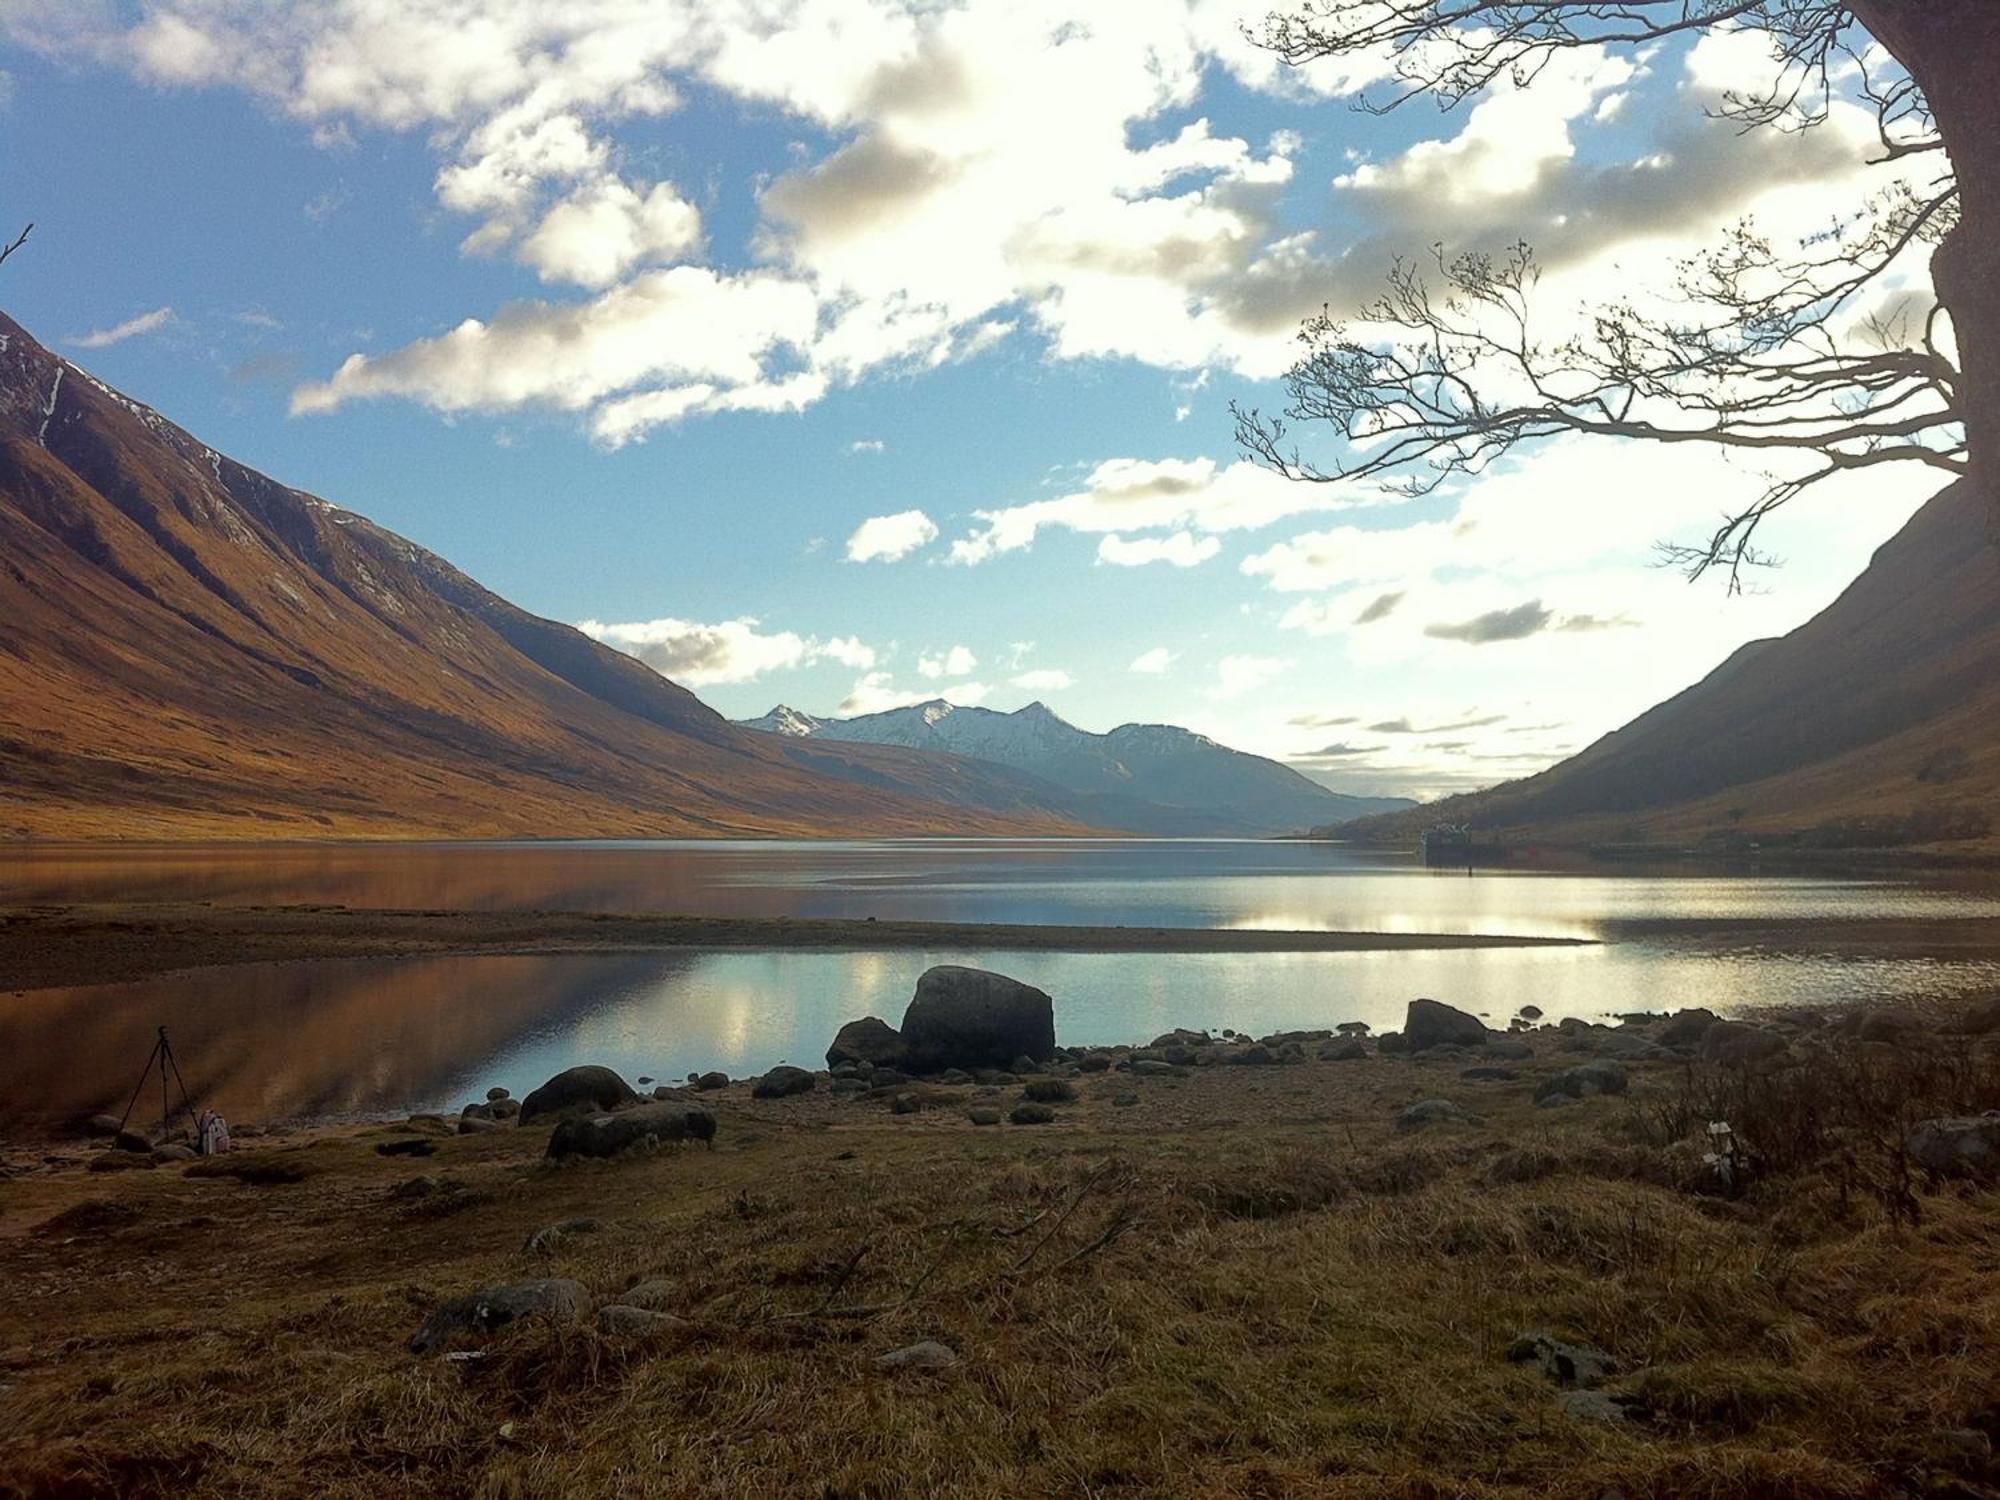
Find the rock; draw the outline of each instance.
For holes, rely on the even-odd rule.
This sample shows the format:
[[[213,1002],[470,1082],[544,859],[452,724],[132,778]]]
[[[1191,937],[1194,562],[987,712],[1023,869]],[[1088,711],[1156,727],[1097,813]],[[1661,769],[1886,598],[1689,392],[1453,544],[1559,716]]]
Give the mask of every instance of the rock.
[[[1545,1103],[1555,1098],[1577,1099],[1603,1094],[1625,1094],[1629,1082],[1626,1069],[1621,1063],[1606,1059],[1591,1062],[1567,1069],[1543,1079],[1533,1091],[1536,1103]]]
[[[1363,1060],[1368,1056],[1367,1048],[1358,1036],[1349,1036],[1343,1040],[1326,1044],[1320,1049],[1318,1056],[1325,1061],[1340,1061]]]
[[[1397,1114],[1394,1127],[1397,1132],[1404,1132],[1424,1128],[1433,1124],[1474,1124],[1476,1120],[1453,1101],[1439,1098],[1416,1101]]]
[[[615,1071],[598,1065],[584,1065],[570,1068],[553,1076],[521,1101],[520,1119],[524,1125],[538,1117],[575,1112],[596,1113],[622,1108],[637,1103],[638,1096]]]
[[[393,1201],[413,1201],[427,1197],[435,1193],[439,1187],[437,1180],[431,1177],[420,1175],[397,1184],[389,1192],[388,1197]]]
[[[454,1122],[448,1120],[441,1114],[429,1112],[420,1112],[409,1116],[406,1123],[410,1128],[429,1130],[439,1134],[451,1133]],[[232,1129],[232,1136],[240,1136],[248,1133],[240,1126]]]
[[[931,1081],[937,1084],[948,1086],[968,1086],[974,1082],[972,1075],[960,1069],[952,1068],[944,1071]]]
[[[154,1144],[152,1137],[145,1133],[129,1129],[121,1129],[116,1132],[113,1142],[115,1148],[122,1151],[148,1154],[153,1150]]]
[[[1026,1075],[1039,1071],[1041,1066],[1037,1059],[1024,1053],[1016,1056],[1009,1065],[1011,1070],[1018,1075]]]
[[[1517,1012],[1518,1016],[1524,1020],[1532,1022],[1541,1019],[1545,1013],[1540,1007],[1533,1004],[1527,1004],[1520,1007]]]
[[[509,1128],[508,1123],[487,1117],[470,1116],[459,1119],[456,1132],[460,1135],[467,1135],[505,1130]]]
[[[661,1328],[678,1324],[680,1320],[666,1313],[624,1304],[612,1304],[598,1309],[597,1326],[601,1332],[614,1337],[638,1337],[657,1331]]]
[[[1112,1065],[1112,1058],[1108,1054],[1101,1052],[1092,1052],[1077,1060],[1077,1066],[1080,1072],[1094,1074],[1109,1071]]]
[[[1459,1076],[1462,1080],[1478,1082],[1511,1082],[1518,1081],[1522,1075],[1516,1070],[1500,1066],[1486,1065],[1480,1065],[1462,1069]]]
[[[685,1140],[712,1142],[716,1128],[714,1117],[704,1110],[690,1109],[671,1103],[650,1103],[614,1113],[574,1117],[561,1121],[551,1134],[546,1155],[555,1159],[577,1156],[608,1159],[634,1147],[658,1145]]]
[[[1156,1038],[1149,1044],[1151,1048],[1160,1049],[1176,1046],[1191,1047],[1212,1045],[1214,1040],[1207,1031],[1193,1031],[1182,1028],[1177,1028]]]
[[[459,1335],[487,1336],[516,1321],[536,1316],[555,1322],[571,1322],[581,1317],[588,1304],[588,1295],[579,1281],[551,1278],[489,1287],[445,1302],[435,1309],[413,1337],[409,1346],[414,1354],[434,1353]]]
[[[883,1020],[871,1016],[849,1022],[842,1026],[826,1052],[828,1067],[864,1062],[901,1068],[907,1063],[908,1049],[901,1034]]]
[[[1342,1035],[1365,1036],[1372,1030],[1370,1024],[1362,1021],[1350,1021],[1339,1023],[1334,1030]]]
[[[1693,1048],[1698,1046],[1707,1030],[1721,1019],[1712,1011],[1702,1007],[1693,1007],[1673,1013],[1655,1035],[1654,1040],[1665,1046],[1680,1048]]]
[[[831,1093],[838,1097],[845,1097],[868,1092],[870,1087],[867,1081],[857,1077],[836,1078],[832,1080],[829,1086]]]
[[[1126,1092],[1114,1095],[1111,1101],[1114,1107],[1123,1108],[1128,1108],[1136,1106],[1142,1102],[1138,1094]]]
[[[1029,1080],[1023,1090],[1023,1098],[1028,1101],[1048,1104],[1072,1102],[1078,1098],[1076,1088],[1064,1080],[1051,1078]]]
[[[1912,1160],[1928,1172],[1944,1177],[2000,1175],[2000,1110],[1975,1117],[1941,1117],[1924,1120],[1909,1128],[1905,1144]]]
[[[1532,1363],[1549,1379],[1561,1386],[1590,1388],[1600,1385],[1616,1372],[1615,1362],[1607,1352],[1594,1346],[1568,1342],[1540,1330],[1519,1334],[1508,1347],[1507,1358],[1514,1363]]]
[[[509,1122],[518,1119],[521,1109],[520,1102],[507,1097],[497,1100],[491,1101],[488,1106],[491,1118],[498,1121]]]
[[[1377,1050],[1379,1054],[1386,1056],[1407,1053],[1410,1049],[1407,1039],[1399,1032],[1389,1032],[1377,1037]]]
[[[1902,1043],[1914,1029],[1914,1023],[1908,1016],[1892,1011],[1870,1011],[1863,1014],[1855,1028],[1855,1034],[1859,1040],[1871,1042]]]
[[[708,1092],[727,1088],[730,1083],[729,1075],[720,1071],[708,1071],[699,1074],[692,1079],[693,1086],[700,1092]]]
[[[547,1225],[531,1234],[523,1244],[522,1254],[550,1254],[566,1241],[574,1237],[596,1233],[600,1226],[597,1220],[590,1218],[574,1218]]]
[[[1136,1059],[1130,1065],[1128,1071],[1135,1076],[1147,1077],[1180,1076],[1180,1070],[1163,1060],[1149,1059]]]
[[[1056,1117],[1054,1112],[1048,1105],[1032,1102],[1025,1102],[1015,1105],[1008,1115],[1010,1122],[1016,1125],[1033,1125],[1053,1122]]]
[[[953,1349],[936,1341],[926,1340],[879,1355],[875,1363],[881,1367],[892,1369],[936,1370],[950,1367],[958,1363],[958,1357]]]
[[[88,1162],[88,1170],[95,1172],[110,1172],[135,1169],[152,1170],[155,1165],[150,1149],[143,1153],[118,1149],[110,1149],[95,1156]]]
[[[1532,1059],[1535,1054],[1533,1046],[1522,1040],[1511,1038],[1495,1038],[1490,1041],[1486,1049],[1488,1055],[1500,1059],[1510,1061],[1520,1061]]]
[[[432,1140],[425,1138],[409,1138],[379,1143],[375,1148],[377,1153],[386,1157],[416,1157],[434,1155],[437,1148]]]
[[[873,1068],[866,1077],[870,1087],[879,1090],[900,1087],[913,1081],[909,1075],[898,1070],[884,1066]]]
[[[1270,1048],[1260,1043],[1244,1048],[1230,1050],[1224,1054],[1224,1061],[1230,1064],[1246,1066],[1268,1066],[1277,1063],[1277,1058]]]
[[[651,1086],[655,1081],[651,1076],[642,1075],[636,1079],[636,1083],[640,1086]]]
[[[497,1086],[487,1089],[486,1097],[489,1103],[510,1098],[510,1092],[506,1087]]]
[[[673,1285],[661,1278],[649,1278],[617,1294],[611,1300],[612,1305],[659,1312],[667,1311],[674,1303]]]
[[[1699,1055],[1704,1061],[1733,1066],[1748,1066],[1773,1059],[1787,1050],[1787,1042],[1782,1034],[1742,1022],[1717,1021],[1704,1032],[1699,1047]]]
[[[966,1116],[974,1126],[992,1126],[1001,1123],[1002,1113],[996,1108],[982,1106],[969,1109]]]
[[[1563,1414],[1575,1420],[1608,1423],[1621,1423],[1646,1417],[1647,1409],[1642,1399],[1634,1396],[1609,1393],[1600,1390],[1581,1389],[1562,1392],[1556,1400]]]
[[[1487,1039],[1486,1027],[1478,1017],[1431,999],[1417,999],[1409,1003],[1402,1034],[1410,1050],[1419,1051],[1442,1045],[1483,1046]]]
[[[150,1156],[156,1164],[191,1161],[197,1159],[197,1153],[188,1145],[177,1143],[166,1143],[154,1148]]]
[[[968,967],[945,965],[927,970],[919,979],[901,1029],[913,1069],[922,1073],[950,1068],[1005,1067],[1020,1056],[1033,1062],[1054,1057],[1053,1000],[1044,992],[997,973]]]
[[[122,1127],[119,1118],[105,1114],[92,1115],[84,1124],[84,1134],[94,1137],[111,1138],[118,1136]]]
[[[755,1084],[752,1091],[754,1097],[759,1099],[784,1098],[812,1091],[817,1084],[813,1073],[792,1065],[780,1065],[766,1072]]]

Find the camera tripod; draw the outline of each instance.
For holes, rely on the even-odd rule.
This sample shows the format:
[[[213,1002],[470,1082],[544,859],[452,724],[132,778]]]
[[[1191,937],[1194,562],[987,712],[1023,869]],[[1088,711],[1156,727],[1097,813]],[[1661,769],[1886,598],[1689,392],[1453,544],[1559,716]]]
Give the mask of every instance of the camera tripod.
[[[119,1124],[121,1133],[137,1105],[149,1079],[156,1067],[159,1073],[161,1102],[161,1135],[164,1140],[170,1132],[174,1111],[170,1103],[169,1074],[179,1089],[181,1110],[189,1118],[191,1134],[199,1140],[200,1124],[174,1056],[165,1026],[161,1025],[144,1069]]]

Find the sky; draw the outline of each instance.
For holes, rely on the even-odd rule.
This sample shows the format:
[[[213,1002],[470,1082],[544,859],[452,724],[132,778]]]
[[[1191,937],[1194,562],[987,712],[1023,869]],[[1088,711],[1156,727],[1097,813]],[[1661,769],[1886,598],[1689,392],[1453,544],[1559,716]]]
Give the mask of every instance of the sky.
[[[1545,269],[1536,307],[1556,332],[1622,292],[1671,286],[1674,263],[1746,215],[1775,238],[1809,236],[1877,185],[1871,121],[1845,104],[1818,130],[1745,134],[1712,113],[1725,91],[1761,73],[1763,39],[1745,32],[1637,52],[1586,49],[1456,108],[1357,109],[1383,79],[1377,58],[1286,67],[1244,37],[1269,1],[789,0],[0,0],[0,227],[37,229],[0,275],[0,304],[48,345],[248,464],[399,530],[519,603],[633,653],[737,718],[783,703],[829,716],[937,697],[1006,710],[1040,699],[1085,729],[1168,721],[1291,763],[1343,791],[1436,796],[1539,770],[1698,679],[1744,642],[1792,629],[1830,601],[1939,483],[1894,467],[1808,494],[1759,534],[1784,561],[1737,596],[1653,565],[1655,542],[1693,539],[1764,489],[1771,466],[1703,449],[1556,440],[1418,499],[1359,484],[1298,484],[1252,465],[1236,447],[1230,403],[1280,410],[1301,318],[1360,307],[1400,256],[1531,241]]]

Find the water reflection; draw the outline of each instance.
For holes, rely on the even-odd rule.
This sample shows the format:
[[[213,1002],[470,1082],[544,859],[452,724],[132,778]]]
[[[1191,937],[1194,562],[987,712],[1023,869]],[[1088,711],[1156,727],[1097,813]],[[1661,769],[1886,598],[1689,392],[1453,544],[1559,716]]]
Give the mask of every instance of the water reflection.
[[[1772,875],[1453,873],[1424,871],[1410,858],[1319,844],[1239,841],[905,841],[854,842],[328,845],[14,850],[0,871],[0,903],[148,900],[326,904],[413,909],[638,911],[764,916],[878,917],[962,921],[1597,936],[1611,923],[1630,918],[1832,920],[2000,916],[2000,901],[1984,888]]]
[[[1059,1039],[1067,1043],[1133,1042],[1181,1024],[1257,1032],[1357,1020],[1394,1027],[1412,995],[1430,994],[1487,1014],[1495,1025],[1531,1002],[1553,1019],[1702,1004],[1726,1013],[1748,1004],[1822,1003],[1885,995],[1952,995],[2000,985],[1996,963],[1699,954],[1635,945],[1580,949],[1313,954],[1087,955],[956,950],[927,953],[718,953],[633,957],[465,957],[249,965],[121,985],[30,992],[0,1004],[0,1131],[19,1136],[124,1101],[160,1023],[171,1027],[189,1084],[236,1119],[323,1119],[462,1105],[496,1082],[521,1093],[561,1068],[586,1060],[668,1080],[711,1067],[742,1075],[787,1060],[815,1066],[840,1022],[868,1012],[898,1019],[918,972],[935,961],[999,967],[1056,996]]]

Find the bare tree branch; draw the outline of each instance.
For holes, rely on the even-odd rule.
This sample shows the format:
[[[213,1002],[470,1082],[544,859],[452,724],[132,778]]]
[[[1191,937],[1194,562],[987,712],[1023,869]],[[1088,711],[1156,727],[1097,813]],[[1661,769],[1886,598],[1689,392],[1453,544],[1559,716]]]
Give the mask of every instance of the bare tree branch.
[[[24,245],[35,227],[33,222],[29,222],[20,233],[13,242],[0,249],[0,263],[2,263]]]

